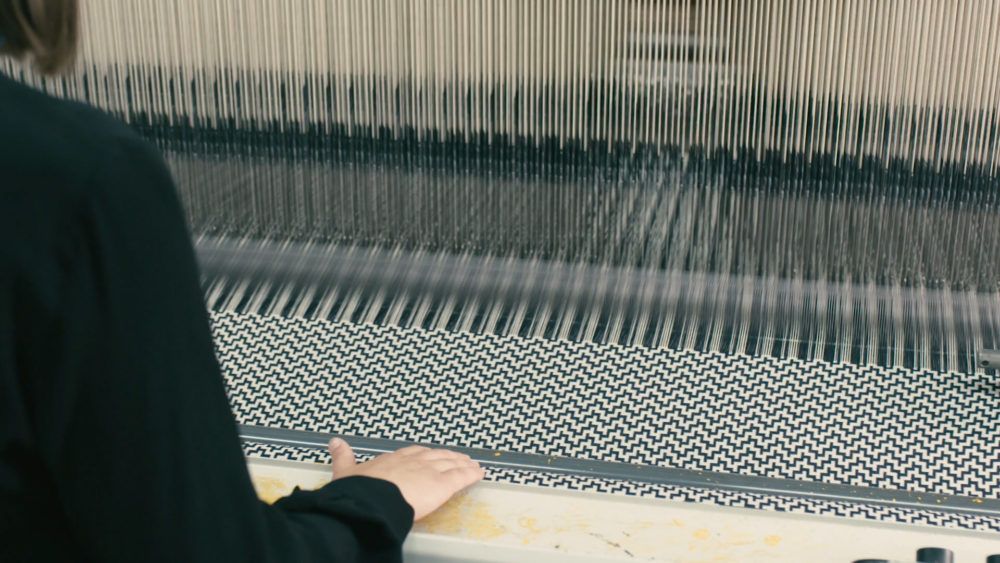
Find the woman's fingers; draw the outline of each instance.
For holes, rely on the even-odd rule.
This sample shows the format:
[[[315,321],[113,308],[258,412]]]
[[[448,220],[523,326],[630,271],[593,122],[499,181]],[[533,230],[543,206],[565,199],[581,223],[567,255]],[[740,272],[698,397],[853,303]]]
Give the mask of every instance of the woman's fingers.
[[[406,447],[397,450],[395,453],[406,456],[420,454],[425,452],[432,451],[428,448],[423,446],[414,445]]]
[[[485,472],[482,468],[477,465],[475,467],[467,466],[454,467],[442,473],[453,485],[457,490],[461,490],[483,479]]]
[[[423,459],[430,460],[449,459],[471,461],[471,459],[468,455],[443,449],[425,449],[424,451],[416,453]]]
[[[453,469],[469,468],[474,469],[479,467],[478,463],[471,460],[455,459],[437,459],[427,461],[433,469],[438,472],[445,473]]]
[[[396,485],[405,500],[414,510],[414,519],[420,519],[439,507],[457,492],[482,479],[485,473],[479,464],[466,455],[441,449],[431,449],[420,446],[412,446],[381,455],[365,463],[353,465],[353,451],[348,458],[349,447],[341,442],[331,443],[331,452],[334,458],[334,478],[345,476],[342,470],[338,475],[338,467],[347,468],[347,475],[360,475],[386,480]]]
[[[332,438],[328,445],[328,449],[331,455],[331,461],[334,478],[342,477],[356,466],[356,461],[354,452],[346,442],[339,438]]]

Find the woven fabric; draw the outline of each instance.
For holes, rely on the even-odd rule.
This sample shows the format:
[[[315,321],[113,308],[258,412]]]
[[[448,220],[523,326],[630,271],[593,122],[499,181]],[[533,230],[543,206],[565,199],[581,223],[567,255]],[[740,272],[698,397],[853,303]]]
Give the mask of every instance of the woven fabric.
[[[1000,493],[1000,393],[982,376],[673,350],[615,346],[215,312],[213,320],[219,355],[235,413],[240,423],[344,434],[743,474],[994,498]],[[490,477],[502,481],[705,502],[1000,531],[1000,519],[714,491],[498,470]],[[257,445],[247,453],[273,457],[275,449]]]

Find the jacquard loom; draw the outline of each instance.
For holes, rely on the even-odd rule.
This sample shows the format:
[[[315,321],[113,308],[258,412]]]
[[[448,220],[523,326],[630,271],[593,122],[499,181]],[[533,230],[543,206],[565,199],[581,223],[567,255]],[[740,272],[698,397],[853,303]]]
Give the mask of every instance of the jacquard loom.
[[[188,209],[224,372],[260,490],[320,481],[325,437],[338,433],[369,454],[414,442],[463,448],[490,467],[488,480],[419,525],[407,548],[414,560],[571,560],[630,556],[681,561],[847,561],[870,557],[912,561],[917,548],[938,544],[970,563],[1000,550],[1000,390],[995,373],[1000,337],[1000,4],[995,0],[171,0],[87,1],[80,62],[69,76],[46,80],[11,62],[4,71],[58,95],[86,100],[121,117],[163,148]]]

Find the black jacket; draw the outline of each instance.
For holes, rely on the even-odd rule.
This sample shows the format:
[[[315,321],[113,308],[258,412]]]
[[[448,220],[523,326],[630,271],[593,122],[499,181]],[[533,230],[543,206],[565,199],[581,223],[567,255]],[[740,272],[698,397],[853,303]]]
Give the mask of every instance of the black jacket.
[[[332,482],[318,491],[298,492],[270,506],[258,500],[250,482],[214,351],[191,243],[170,175],[157,151],[122,124],[85,105],[54,99],[0,75],[0,561],[41,560],[131,561],[312,561],[397,560],[414,514],[393,483],[358,476]]]

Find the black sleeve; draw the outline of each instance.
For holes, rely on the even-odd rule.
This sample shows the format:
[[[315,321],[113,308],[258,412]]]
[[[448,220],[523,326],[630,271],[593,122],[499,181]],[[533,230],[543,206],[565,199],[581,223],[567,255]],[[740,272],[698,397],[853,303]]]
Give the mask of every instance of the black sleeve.
[[[161,158],[151,146],[127,137],[106,148],[76,215],[75,232],[71,232],[72,261],[63,283],[59,318],[50,340],[53,378],[32,398],[37,418],[36,439],[78,543],[87,559],[106,561],[399,561],[402,542],[411,527],[413,513],[393,483],[359,476],[335,481],[316,491],[299,491],[271,506],[258,500],[248,475],[214,351],[190,240],[170,176]]]

